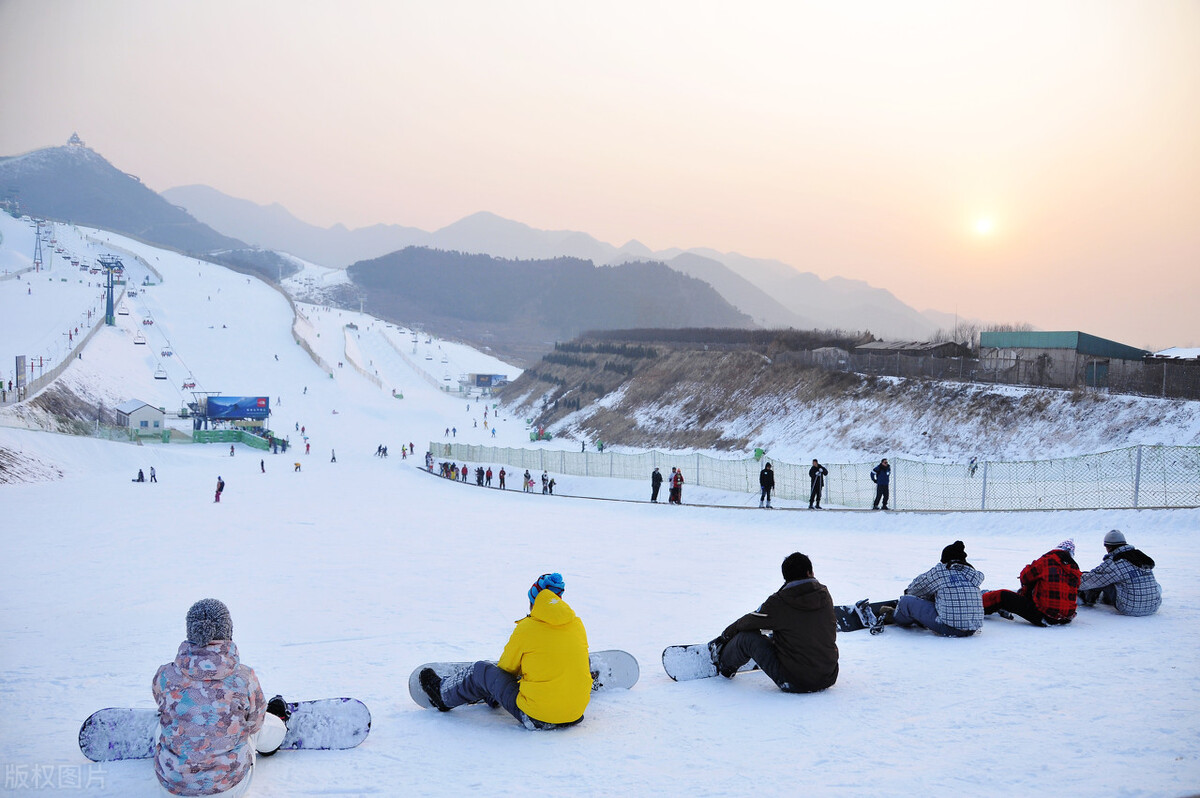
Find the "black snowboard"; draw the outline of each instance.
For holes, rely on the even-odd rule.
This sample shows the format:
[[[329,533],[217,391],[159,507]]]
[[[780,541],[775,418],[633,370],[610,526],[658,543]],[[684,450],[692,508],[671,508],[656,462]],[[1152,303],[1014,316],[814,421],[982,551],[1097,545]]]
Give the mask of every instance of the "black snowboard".
[[[895,607],[897,600],[876,602],[872,603],[867,598],[852,605],[842,605],[834,607],[837,626],[839,632],[851,632],[870,628],[875,635],[884,628],[880,618],[881,609],[885,606]]]

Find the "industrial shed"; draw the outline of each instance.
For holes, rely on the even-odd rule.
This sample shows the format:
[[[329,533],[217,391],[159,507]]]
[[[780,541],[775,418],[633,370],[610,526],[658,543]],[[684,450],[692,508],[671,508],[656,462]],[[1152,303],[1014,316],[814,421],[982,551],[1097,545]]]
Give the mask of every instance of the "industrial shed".
[[[1066,388],[1085,387],[1108,388],[1111,380],[1122,383],[1142,380],[1144,360],[1150,353],[1145,350],[1077,331],[1024,331],[1020,332],[980,332],[980,357],[984,371],[1006,376],[1004,381]]]

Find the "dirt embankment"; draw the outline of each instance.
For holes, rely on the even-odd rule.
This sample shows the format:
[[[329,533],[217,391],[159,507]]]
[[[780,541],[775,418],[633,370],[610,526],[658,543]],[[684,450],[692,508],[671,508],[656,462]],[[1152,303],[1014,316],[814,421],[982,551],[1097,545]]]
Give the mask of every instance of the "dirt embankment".
[[[523,415],[557,434],[628,447],[744,451],[757,447],[811,446],[811,451],[898,452],[921,458],[961,458],[970,455],[1032,460],[1137,445],[1200,445],[1200,402],[1053,390],[873,376],[798,365],[776,352],[677,348],[656,344],[652,355],[629,357],[617,352],[554,352],[532,367],[504,390],[503,399]]]

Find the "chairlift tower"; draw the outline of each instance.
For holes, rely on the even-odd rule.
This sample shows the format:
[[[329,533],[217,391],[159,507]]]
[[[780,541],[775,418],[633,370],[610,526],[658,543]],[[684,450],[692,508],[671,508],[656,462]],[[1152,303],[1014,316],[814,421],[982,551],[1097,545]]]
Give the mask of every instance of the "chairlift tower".
[[[114,274],[117,268],[123,269],[123,265],[120,259],[111,255],[97,257],[97,263],[106,271],[106,325],[115,327],[114,298]]]
[[[35,268],[35,272],[40,272],[42,264],[42,220],[37,220],[37,230],[35,238],[35,250],[33,260],[33,264]]]

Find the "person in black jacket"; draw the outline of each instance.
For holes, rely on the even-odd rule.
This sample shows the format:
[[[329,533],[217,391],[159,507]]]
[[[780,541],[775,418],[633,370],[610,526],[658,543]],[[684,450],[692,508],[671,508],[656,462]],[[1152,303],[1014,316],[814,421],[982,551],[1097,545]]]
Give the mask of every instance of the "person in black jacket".
[[[775,485],[775,480],[772,465],[768,462],[760,472],[760,508],[764,508],[764,500],[766,508],[771,508],[771,493]]]
[[[785,692],[814,692],[826,689],[835,683],[839,672],[836,624],[832,600],[827,588],[815,579],[810,558],[796,551],[782,562],[782,572],[785,582],[779,591],[768,597],[759,609],[745,615],[726,628],[719,637],[708,644],[719,674],[730,678],[751,659]],[[764,635],[761,630],[773,630],[770,636]]]
[[[809,502],[809,509],[814,509],[814,500],[816,509],[821,509],[820,503],[825,478],[828,474],[828,470],[822,466],[815,457],[812,462],[813,464],[809,471],[811,487]]]
[[[652,473],[651,478],[652,491],[651,500],[652,503],[657,503],[657,498],[663,481],[663,477],[658,467],[655,467]]]
[[[882,510],[888,510],[890,474],[890,466],[887,459],[883,458],[880,463],[871,472],[871,479],[876,485],[876,493],[873,504],[873,509],[880,509],[880,503],[882,500]]]

